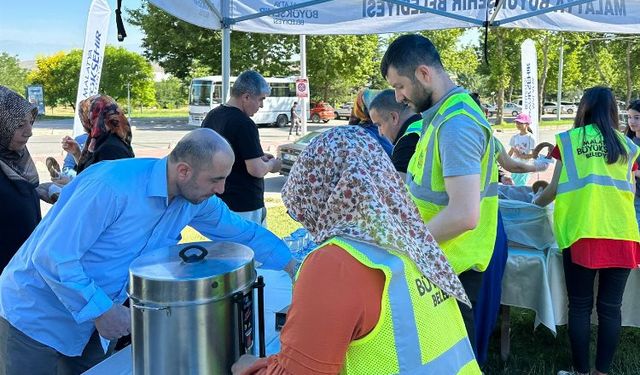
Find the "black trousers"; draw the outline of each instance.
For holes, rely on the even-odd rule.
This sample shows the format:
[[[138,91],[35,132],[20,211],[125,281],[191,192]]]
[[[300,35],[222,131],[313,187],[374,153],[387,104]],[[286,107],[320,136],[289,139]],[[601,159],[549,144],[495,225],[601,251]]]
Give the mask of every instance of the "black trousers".
[[[468,270],[460,274],[459,278],[464,287],[468,297],[472,304],[472,306],[476,306],[477,299],[482,285],[482,281],[484,273],[472,270]],[[475,345],[475,329],[474,314],[472,309],[458,300],[458,304],[461,312],[468,336],[475,354],[477,358],[477,351]]]
[[[563,262],[567,292],[569,301],[568,331],[570,340],[573,366],[575,371],[586,373],[590,372],[589,357],[589,350],[591,327],[591,317],[594,301],[594,283],[596,274],[599,274],[599,280],[596,307],[598,318],[598,327],[595,369],[600,372],[608,374],[616,350],[618,345],[621,328],[621,304],[630,269],[615,268],[597,269],[589,269],[573,263],[570,254],[570,249],[564,249],[563,254]]]

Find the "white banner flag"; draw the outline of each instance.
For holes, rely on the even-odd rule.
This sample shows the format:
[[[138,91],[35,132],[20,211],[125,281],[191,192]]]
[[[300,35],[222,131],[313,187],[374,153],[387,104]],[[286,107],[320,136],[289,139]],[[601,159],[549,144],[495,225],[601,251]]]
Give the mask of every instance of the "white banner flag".
[[[76,112],[74,118],[73,133],[74,137],[83,133],[84,131],[77,113],[78,103],[82,100],[98,93],[106,43],[111,13],[111,9],[106,0],[93,0],[90,7],[87,23],[79,82],[76,103]]]
[[[538,92],[537,53],[536,52],[535,43],[530,39],[526,39],[521,45],[522,87],[522,111],[531,117],[531,122],[530,127],[537,143],[540,141],[538,135],[538,109],[539,107]]]

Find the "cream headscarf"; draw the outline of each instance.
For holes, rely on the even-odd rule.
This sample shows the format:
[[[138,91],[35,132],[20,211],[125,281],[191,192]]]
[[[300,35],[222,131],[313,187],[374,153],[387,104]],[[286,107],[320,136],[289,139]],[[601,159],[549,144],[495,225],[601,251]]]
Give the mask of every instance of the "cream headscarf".
[[[366,242],[385,249],[406,253],[429,280],[447,293],[465,303],[469,304],[464,288],[421,218],[415,205],[409,197],[404,184],[385,152],[365,130],[357,126],[345,126],[327,131],[315,138],[298,157],[283,188],[282,197],[287,208],[310,233],[318,244],[335,236],[340,236]]]

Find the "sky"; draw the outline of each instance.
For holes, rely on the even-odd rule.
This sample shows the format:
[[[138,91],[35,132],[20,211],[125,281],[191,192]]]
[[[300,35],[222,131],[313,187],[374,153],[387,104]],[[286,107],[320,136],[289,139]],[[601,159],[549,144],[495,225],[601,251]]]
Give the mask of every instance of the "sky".
[[[68,51],[74,48],[83,48],[87,17],[91,0],[0,0],[0,53],[6,52],[22,61],[34,60],[38,55],[49,55],[59,51]],[[122,0],[123,14],[127,36],[123,42],[118,42],[115,15],[117,0],[107,0],[112,10],[108,40],[108,45],[121,46],[138,53],[142,52],[141,42],[144,35],[141,29],[127,23],[128,16],[125,9],[136,9],[140,8],[142,0]],[[478,39],[478,31],[472,29],[467,32],[460,42],[464,44],[472,43],[476,44]]]
[[[19,60],[33,60],[39,55],[48,55],[60,51],[68,51],[74,48],[83,48],[87,17],[91,0],[0,0],[0,52],[6,52],[13,56],[17,55]],[[142,52],[141,41],[143,34],[140,29],[126,22],[127,16],[125,9],[138,9],[141,5],[141,0],[122,0],[123,16],[127,36],[123,42],[118,42],[115,15],[117,0],[107,0],[112,10],[112,14],[108,37],[108,44],[116,46],[122,46],[131,51]]]

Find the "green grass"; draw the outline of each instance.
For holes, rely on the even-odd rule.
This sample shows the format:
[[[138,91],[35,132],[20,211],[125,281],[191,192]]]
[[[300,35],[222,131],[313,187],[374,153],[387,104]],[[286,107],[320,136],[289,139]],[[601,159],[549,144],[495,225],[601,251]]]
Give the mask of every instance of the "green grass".
[[[559,326],[557,337],[553,336],[549,330],[543,326],[533,329],[535,314],[532,310],[511,307],[511,348],[509,358],[504,362],[500,357],[500,321],[496,325],[496,329],[490,343],[490,349],[488,362],[483,370],[485,374],[498,375],[555,375],[558,370],[570,369],[571,365],[569,344],[566,326]],[[640,375],[640,328],[623,327],[619,348],[618,348],[610,375]],[[267,219],[267,228],[282,238],[301,226],[288,216],[285,208],[280,199],[269,197],[265,202],[268,210]],[[186,228],[182,233],[184,242],[202,241],[207,239],[191,228]],[[595,359],[595,343],[597,326],[593,326],[592,331],[592,363]]]
[[[499,330],[495,331],[491,343],[488,363],[484,370],[484,374],[507,375],[555,375],[558,370],[567,370],[571,368],[570,349],[566,326],[557,327],[558,333],[556,338],[546,327],[540,326],[534,331],[533,326],[535,314],[532,310],[516,308],[511,308],[511,349],[509,358],[504,363],[500,357],[500,349]],[[640,373],[640,328],[623,327],[620,344],[616,353],[610,375],[635,375]],[[595,360],[595,345],[597,326],[592,326],[591,357],[592,365]]]
[[[302,225],[292,220],[287,213],[285,206],[283,204],[281,199],[273,197],[268,197],[264,200],[267,207],[267,228],[276,235],[281,238],[286,236]],[[206,241],[208,239],[192,228],[187,226],[182,232],[182,243],[202,241]]]
[[[139,108],[132,107],[132,111],[131,118],[161,118],[188,117],[188,107],[185,107],[173,109],[160,109],[142,108],[142,112]],[[74,117],[74,110],[70,107],[46,107],[47,116],[40,116],[38,119],[42,121],[52,120],[69,119]],[[126,105],[122,107],[126,110]]]

